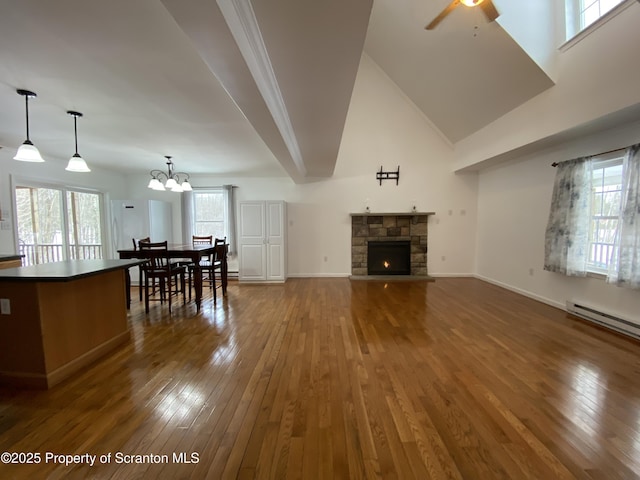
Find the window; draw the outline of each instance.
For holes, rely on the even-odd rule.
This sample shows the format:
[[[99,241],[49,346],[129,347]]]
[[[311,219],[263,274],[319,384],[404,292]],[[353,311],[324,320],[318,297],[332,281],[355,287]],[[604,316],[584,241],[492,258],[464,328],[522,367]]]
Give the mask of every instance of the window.
[[[581,30],[587,27],[605,14],[618,4],[622,2],[622,0],[580,0],[580,24]]]
[[[103,258],[103,245],[102,220],[103,214],[101,194],[54,187],[20,185],[15,188],[19,253],[24,255],[24,265],[30,265],[54,262],[70,259],[88,259]]]
[[[594,159],[591,172],[591,183],[592,187],[591,198],[591,215],[589,233],[589,251],[586,270],[597,273],[606,274],[615,246],[616,231],[618,226],[621,203],[622,183],[622,167],[623,157],[604,160],[600,159]]]
[[[640,143],[624,149],[613,152],[608,156],[578,158],[556,164],[557,168],[545,238],[545,270],[572,276],[585,276],[589,271],[605,274],[607,282],[626,287],[640,289]]]
[[[215,238],[226,238],[229,249],[230,256],[236,253],[235,242],[235,214],[234,185],[224,185],[220,187],[195,188],[192,192],[184,192],[183,197],[183,238],[185,242],[191,242],[191,235],[207,236],[211,235]]]
[[[620,4],[625,3],[625,0],[566,0],[565,8],[566,14],[566,39],[572,38],[579,33],[595,23],[599,19],[611,11]]]
[[[194,218],[195,216],[194,227],[195,235],[202,236],[206,236],[211,235],[215,238],[221,238],[228,237],[228,232],[224,194],[222,190],[218,190],[194,191]]]

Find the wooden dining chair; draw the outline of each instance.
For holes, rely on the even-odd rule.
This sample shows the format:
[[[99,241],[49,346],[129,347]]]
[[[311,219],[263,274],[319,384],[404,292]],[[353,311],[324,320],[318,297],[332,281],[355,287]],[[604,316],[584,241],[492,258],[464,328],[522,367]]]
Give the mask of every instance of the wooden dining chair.
[[[215,239],[215,261],[218,265],[217,266],[220,271],[221,283],[221,287],[223,292],[223,296],[226,296],[227,288],[227,258],[228,250],[229,246],[226,242],[226,236],[222,239]]]
[[[138,265],[139,281],[138,279],[139,285],[139,300],[142,301],[143,297],[143,276],[142,265]],[[133,250],[136,251],[139,249],[139,242],[150,242],[150,237],[140,238],[141,239],[132,238]]]
[[[215,252],[200,259],[199,266],[202,273],[202,283],[208,283],[210,288],[213,292],[214,304],[217,300],[216,290],[221,285],[216,285],[216,270],[221,271],[221,262],[216,258],[216,254]],[[213,245],[217,247],[219,243],[227,240],[225,236],[225,240],[215,239],[215,243],[212,235],[206,236],[194,236],[192,236],[192,245]],[[189,266],[189,290],[191,293],[191,283],[193,276],[193,270],[195,266],[193,264]]]
[[[139,242],[139,249],[147,252],[149,256],[149,262],[142,267],[144,279],[145,305],[145,312],[149,313],[149,303],[152,297],[155,293],[155,288],[153,282],[158,282],[159,286],[159,299],[153,299],[158,300],[162,303],[166,300],[168,301],[169,311],[171,314],[172,297],[182,291],[183,299],[183,303],[186,303],[185,286],[185,275],[186,267],[179,265],[171,264],[166,254],[168,248],[166,240],[162,242]]]

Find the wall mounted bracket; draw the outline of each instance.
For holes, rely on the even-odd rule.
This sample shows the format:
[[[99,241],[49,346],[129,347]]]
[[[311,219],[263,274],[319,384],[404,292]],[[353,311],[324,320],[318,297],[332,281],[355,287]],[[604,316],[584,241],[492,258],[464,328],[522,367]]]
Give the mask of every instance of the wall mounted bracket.
[[[382,181],[385,180],[396,180],[396,185],[398,185],[399,181],[399,165],[396,171],[391,171],[387,172],[383,171],[383,167],[381,165],[380,171],[376,173],[376,178],[379,182],[380,185],[382,185]]]

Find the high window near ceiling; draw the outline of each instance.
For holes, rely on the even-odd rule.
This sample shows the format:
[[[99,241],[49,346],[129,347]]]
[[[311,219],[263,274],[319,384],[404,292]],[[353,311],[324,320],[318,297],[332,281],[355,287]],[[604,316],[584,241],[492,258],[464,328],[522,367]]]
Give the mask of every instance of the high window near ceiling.
[[[15,197],[19,253],[24,255],[23,264],[28,265],[56,262],[71,259],[96,259],[103,258],[103,207],[102,194],[93,192],[47,186],[21,185],[15,187]]]
[[[637,0],[566,0],[566,38],[571,39],[579,33],[598,22],[598,20],[606,16],[609,12],[613,12],[619,5],[627,3],[632,3]]]

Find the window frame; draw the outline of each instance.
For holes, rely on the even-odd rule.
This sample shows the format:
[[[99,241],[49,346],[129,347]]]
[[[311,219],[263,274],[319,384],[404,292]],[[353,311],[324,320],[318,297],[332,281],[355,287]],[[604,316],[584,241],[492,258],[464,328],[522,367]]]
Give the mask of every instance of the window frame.
[[[558,48],[563,53],[612,19],[638,1],[639,0],[623,0],[586,27],[581,27],[580,22],[580,17],[581,11],[580,4],[583,0],[565,0],[565,42]]]
[[[597,276],[607,276],[610,266],[611,253],[617,248],[615,244],[611,244],[611,252],[604,268],[597,265],[591,261],[591,253],[594,245],[606,245],[602,242],[597,242],[592,236],[592,222],[595,220],[620,220],[620,211],[615,215],[609,215],[605,216],[599,215],[594,210],[595,207],[594,200],[596,193],[592,186],[591,210],[589,218],[589,231],[590,233],[588,242],[589,256],[587,263],[586,269],[588,273]],[[616,166],[623,166],[625,152],[622,150],[595,157],[592,159],[591,174],[591,183],[593,187],[593,172],[597,169],[604,169]],[[621,189],[618,191],[621,196]]]
[[[67,260],[71,259],[71,245],[69,240],[70,226],[68,215],[68,206],[67,193],[72,192],[85,193],[98,195],[100,215],[100,230],[101,252],[102,258],[109,258],[109,247],[107,233],[107,217],[109,213],[106,208],[107,204],[107,193],[100,190],[87,187],[62,183],[44,181],[32,178],[11,175],[10,179],[12,208],[15,221],[14,229],[14,243],[16,247],[16,252],[20,250],[16,188],[37,188],[57,190],[61,192],[60,206],[62,218],[61,223],[63,230],[61,239],[62,243],[62,259]]]
[[[224,235],[225,238],[229,238],[229,230],[230,228],[228,214],[228,210],[226,207],[227,199],[223,188],[219,187],[209,187],[205,188],[194,188],[193,193],[193,235],[198,235],[198,224],[207,223],[206,221],[198,221],[197,196],[205,194],[218,194],[221,196],[223,204],[222,213],[223,218],[222,223]],[[219,220],[214,220],[210,222],[219,222]],[[215,239],[216,235],[212,234]]]

